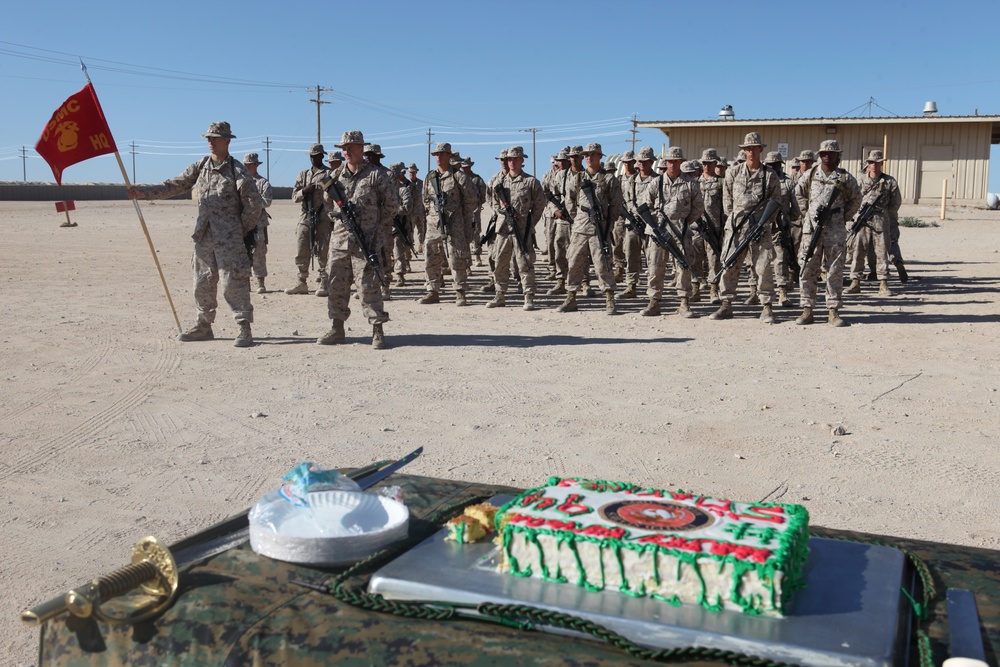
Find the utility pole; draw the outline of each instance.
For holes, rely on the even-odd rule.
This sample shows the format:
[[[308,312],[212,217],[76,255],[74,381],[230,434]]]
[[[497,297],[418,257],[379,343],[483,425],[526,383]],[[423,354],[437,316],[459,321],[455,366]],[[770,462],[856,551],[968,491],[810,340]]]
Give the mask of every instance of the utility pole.
[[[537,168],[536,133],[542,130],[534,128],[523,130],[518,130],[521,132],[530,132],[532,135],[532,148],[533,170],[533,175],[537,174]]]
[[[266,177],[269,182],[270,180],[270,144],[269,135],[265,139],[265,148],[264,150],[266,154]]]
[[[332,88],[322,87],[318,84],[315,88],[307,89],[307,91],[316,94],[316,98],[309,101],[316,103],[317,123],[317,136],[316,143],[321,143],[321,115],[320,110],[322,104],[330,104],[330,102],[320,100],[322,92],[329,92],[333,90]]]
[[[431,158],[431,138],[433,135],[431,128],[428,128],[427,133],[427,172],[431,171],[430,170]]]
[[[21,155],[23,171],[23,181],[27,182],[26,175],[26,161],[27,157],[26,148],[22,145],[21,151],[22,155]]]
[[[629,132],[632,134],[632,138],[630,141],[632,146],[632,150],[634,153],[637,140],[637,132],[638,134],[637,125],[637,115],[633,113],[632,122],[632,128]]]
[[[132,159],[132,164],[133,172],[132,179],[133,183],[137,183],[136,174],[136,157],[135,159],[136,151],[136,146],[134,141],[130,143]]]

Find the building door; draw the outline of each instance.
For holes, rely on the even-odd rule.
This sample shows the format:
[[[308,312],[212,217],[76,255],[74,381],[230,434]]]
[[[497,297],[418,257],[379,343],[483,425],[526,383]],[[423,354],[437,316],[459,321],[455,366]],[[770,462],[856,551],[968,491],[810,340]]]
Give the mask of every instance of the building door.
[[[948,198],[954,198],[955,186],[953,171],[953,146],[926,145],[921,147],[921,153],[919,171],[919,186],[917,197],[919,203],[932,203],[935,199],[939,200],[942,196],[942,187],[944,180],[948,181]]]

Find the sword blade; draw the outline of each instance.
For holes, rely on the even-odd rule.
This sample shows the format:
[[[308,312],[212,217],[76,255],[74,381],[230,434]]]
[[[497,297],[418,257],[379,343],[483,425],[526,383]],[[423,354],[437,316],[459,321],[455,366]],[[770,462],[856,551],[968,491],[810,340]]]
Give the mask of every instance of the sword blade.
[[[985,666],[985,652],[981,634],[979,617],[974,594],[968,590],[955,588],[948,588],[946,594],[950,643],[950,654],[952,658],[965,658],[981,661]]]

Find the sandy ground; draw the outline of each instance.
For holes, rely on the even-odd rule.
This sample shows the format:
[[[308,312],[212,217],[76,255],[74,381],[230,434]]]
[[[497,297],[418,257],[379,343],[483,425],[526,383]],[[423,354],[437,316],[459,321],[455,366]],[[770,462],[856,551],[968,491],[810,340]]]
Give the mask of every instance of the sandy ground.
[[[425,446],[425,455],[407,469],[412,473],[529,486],[555,475],[577,475],[688,489],[741,500],[775,500],[805,504],[817,525],[1000,549],[1000,503],[998,317],[1000,213],[956,208],[938,228],[903,229],[903,245],[913,280],[893,298],[878,298],[872,282],[843,309],[852,326],[841,330],[826,325],[794,326],[797,309],[781,309],[777,326],[758,322],[759,309],[740,306],[732,322],[639,317],[644,301],[627,300],[616,317],[604,316],[600,299],[586,300],[579,314],[556,314],[559,297],[541,297],[542,311],[522,312],[516,293],[507,309],[485,309],[486,295],[475,294],[470,308],[455,309],[449,291],[441,305],[418,306],[421,282],[396,290],[385,329],[392,349],[380,353],[370,348],[370,329],[355,307],[345,346],[321,347],[313,341],[328,328],[325,299],[280,293],[295,282],[292,243],[296,212],[290,201],[272,207],[269,293],[254,296],[256,347],[238,350],[231,344],[237,328],[223,303],[214,342],[181,344],[131,202],[78,202],[76,229],[63,229],[51,203],[0,203],[0,447],[0,545],[0,664],[31,665],[38,632],[21,626],[18,612],[127,561],[131,545],[149,533],[171,542],[249,506],[297,462],[310,459],[328,467],[360,465]],[[190,202],[143,203],[143,210],[184,328],[194,320],[190,265],[194,208]],[[903,214],[937,221],[937,208],[904,207]],[[481,268],[473,274],[476,288],[486,280]]]

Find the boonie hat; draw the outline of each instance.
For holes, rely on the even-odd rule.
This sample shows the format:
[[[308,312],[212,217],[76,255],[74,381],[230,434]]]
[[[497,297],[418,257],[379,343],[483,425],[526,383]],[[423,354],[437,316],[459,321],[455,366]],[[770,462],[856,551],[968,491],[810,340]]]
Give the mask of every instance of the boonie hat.
[[[229,123],[225,121],[211,122],[208,129],[202,136],[206,138],[211,137],[216,137],[232,139],[237,137],[231,133],[231,127]]]
[[[342,138],[340,143],[334,145],[338,148],[343,148],[347,145],[360,144],[365,144],[365,143],[362,131],[358,130],[353,130],[342,133]]]
[[[343,162],[344,160],[343,154],[339,151],[335,151],[328,154],[327,159],[328,162]]]
[[[311,156],[317,155],[321,155],[325,154],[325,150],[323,145],[318,143],[312,145],[307,153]]]
[[[508,149],[507,154],[508,159],[513,158],[525,158],[527,157],[522,146],[513,146]]]
[[[866,160],[867,163],[880,163],[884,162],[884,156],[882,150],[878,149],[874,149],[870,151],[870,152]]]
[[[766,164],[770,164],[779,163],[784,164],[784,159],[780,152],[776,151],[771,151],[766,154],[766,158],[762,161]]]
[[[419,169],[415,163],[411,163],[408,167],[408,171],[413,172],[417,172],[420,170]]]
[[[719,157],[717,151],[713,148],[708,148],[703,151],[701,158],[701,163],[710,162],[719,162]]]
[[[766,147],[766,145],[762,142],[760,133],[756,132],[751,132],[746,134],[745,138],[743,143],[738,146],[741,148],[745,148],[755,146]]]
[[[799,160],[804,160],[815,161],[816,157],[813,151],[808,149],[803,149],[800,153],[798,157]]]
[[[653,149],[648,146],[644,146],[646,147],[641,147],[636,157],[637,161],[643,162],[653,160],[655,159],[655,155]]]
[[[381,152],[381,148],[379,144],[369,144],[365,147],[364,154],[371,154],[376,155],[381,158],[386,156]]]
[[[452,154],[452,149],[451,144],[447,142],[436,143],[436,149],[430,154],[435,155],[445,153]]]
[[[602,149],[601,145],[598,143],[589,143],[581,152],[583,155],[596,154],[604,155]]]
[[[258,153],[254,152],[249,152],[244,155],[242,162],[245,164],[261,164]]]
[[[841,153],[842,151],[837,140],[833,139],[822,141],[819,149],[818,153],[830,152]]]
[[[684,160],[683,152],[681,147],[677,146],[671,146],[666,152],[662,159],[669,161]]]
[[[636,161],[635,153],[631,150],[628,150],[621,154],[620,162],[631,162]]]

